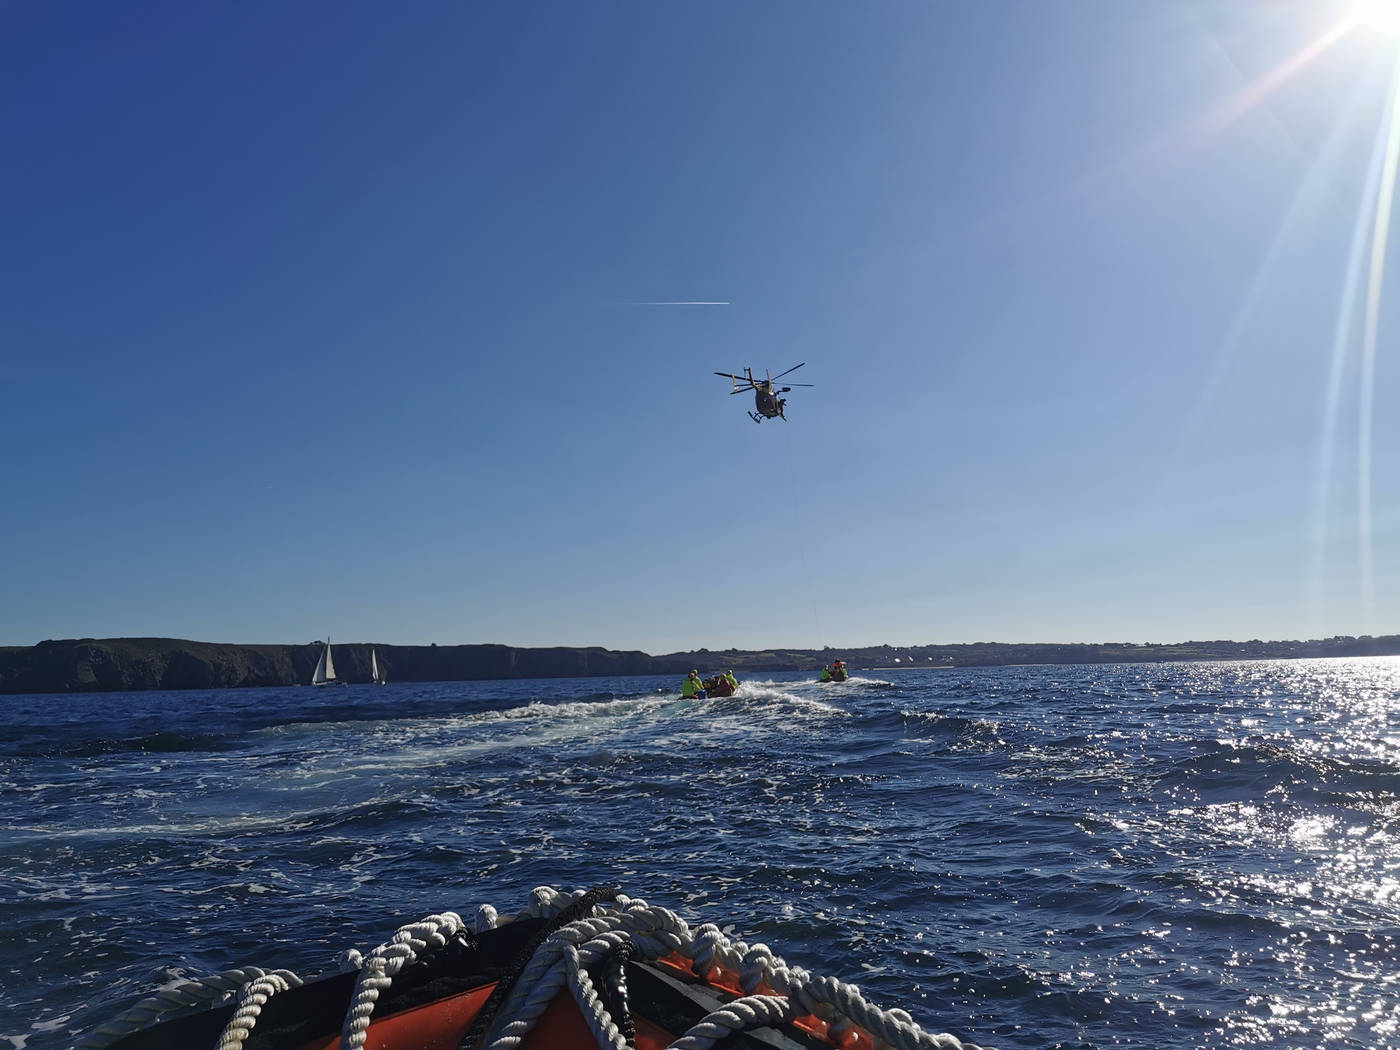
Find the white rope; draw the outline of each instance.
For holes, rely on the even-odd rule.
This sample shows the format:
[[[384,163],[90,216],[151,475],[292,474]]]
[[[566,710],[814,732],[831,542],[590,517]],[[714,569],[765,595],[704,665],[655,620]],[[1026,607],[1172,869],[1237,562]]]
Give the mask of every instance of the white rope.
[[[99,1050],[132,1033],[149,1027],[173,1011],[198,1006],[204,1006],[235,993],[245,984],[265,976],[267,972],[257,966],[228,970],[216,975],[182,982],[164,989],[142,1000],[115,1019],[90,1032],[75,1044],[75,1050]]]
[[[572,945],[565,945],[564,956],[570,988],[586,1022],[599,1046],[608,1050],[633,1050],[602,1002],[582,961],[580,951]]]
[[[302,984],[302,980],[289,970],[276,970],[243,985],[240,990],[236,1009],[220,1036],[217,1044],[218,1050],[240,1050],[255,1024],[263,1006],[272,995]]]
[[[627,939],[624,931],[606,928],[609,922],[606,917],[581,919],[562,927],[551,934],[539,948],[519,977],[494,1021],[483,1045],[486,1050],[514,1050],[531,1030],[567,981],[577,996],[582,994],[571,979],[571,968],[588,968],[611,952]],[[586,987],[589,994],[579,1002],[586,1018],[592,1013],[601,1015],[605,1011],[589,980]]]
[[[693,958],[693,970],[704,979],[719,965],[737,974],[747,998],[735,1002],[778,1000],[791,1005],[792,1015],[809,1014],[827,1023],[832,1036],[839,1039],[852,1025],[859,1025],[892,1050],[984,1050],[949,1034],[933,1035],[920,1028],[905,1011],[884,1010],[867,1003],[857,987],[831,978],[813,978],[804,968],[790,967],[764,944],[749,945],[726,936],[715,924],[706,923],[692,933],[680,917],[667,909],[647,905],[645,901],[619,896],[615,906],[599,916],[582,919],[557,931],[537,951],[497,1016],[485,1050],[515,1050],[565,983],[572,968],[565,960],[571,947],[590,934],[592,939],[577,950],[581,966],[588,967],[601,954],[593,944],[613,941],[605,933],[625,928],[645,959],[654,960],[675,951]],[[535,889],[527,914],[548,919],[584,893],[560,894],[547,886]],[[758,1025],[760,1014],[718,1012],[710,1022],[714,1026]],[[695,1037],[684,1048],[700,1050],[722,1037],[719,1027],[698,1031],[698,1025],[686,1035]],[[754,995],[755,990],[766,984],[777,996]],[[579,1001],[586,1019],[594,1008],[592,1001]],[[611,1036],[594,1031],[602,1046],[612,1045]]]
[[[905,1011],[887,1010],[868,1004],[857,987],[829,977],[816,977],[794,988],[793,998],[811,1012],[834,1008],[836,1016],[833,1021],[849,1020],[884,1041],[888,1046],[916,1050],[983,1050],[975,1044],[964,1042],[949,1034],[933,1035],[922,1030]]]
[[[668,1050],[710,1050],[718,1042],[738,1032],[757,1027],[772,1026],[793,1020],[797,1015],[795,1004],[791,999],[780,996],[751,995],[730,1002],[709,1014],[669,1045]]]
[[[359,1050],[364,1046],[371,1015],[379,996],[390,987],[393,977],[425,949],[437,950],[465,927],[459,916],[451,911],[429,916],[419,922],[400,927],[391,940],[380,946],[361,962],[359,974],[343,1024],[341,1035],[341,1050]]]
[[[472,928],[474,933],[482,933],[497,928],[498,920],[498,914],[496,909],[488,904],[482,904],[478,908]]]
[[[707,980],[720,967],[737,975],[744,996],[714,1011],[672,1044],[677,1050],[705,1050],[737,1030],[780,1024],[808,1014],[826,1023],[832,1040],[842,1040],[855,1025],[869,1033],[881,1050],[985,1050],[950,1034],[927,1034],[905,1010],[879,1008],[867,1002],[856,986],[790,966],[766,946],[731,939],[711,922],[692,930],[674,911],[619,894],[611,905],[597,905],[601,913],[576,920],[551,933],[529,960],[493,1021],[483,1046],[488,1050],[515,1050],[566,983],[601,1047],[625,1050],[625,1039],[607,1011],[587,971],[629,939],[646,962],[674,953],[690,958],[695,975]],[[268,996],[301,982],[288,971],[269,972],[251,967],[163,990],[85,1037],[74,1050],[98,1050],[176,1009],[203,1004],[241,989],[239,1004],[219,1043],[219,1050],[239,1050]],[[342,1028],[340,1050],[361,1050],[376,1002],[402,968],[422,954],[438,950],[466,927],[456,913],[446,912],[400,928],[391,940],[364,957],[354,948],[342,954],[341,968],[359,972]],[[523,918],[552,919],[588,892],[563,892],[544,886],[534,889],[525,908],[515,917],[502,918],[488,904],[477,908],[472,928],[478,933]]]
[[[680,916],[665,908],[649,906],[644,900],[620,897],[618,900],[624,921],[633,941],[648,959],[656,959],[681,949],[692,942],[692,935],[688,926]]]

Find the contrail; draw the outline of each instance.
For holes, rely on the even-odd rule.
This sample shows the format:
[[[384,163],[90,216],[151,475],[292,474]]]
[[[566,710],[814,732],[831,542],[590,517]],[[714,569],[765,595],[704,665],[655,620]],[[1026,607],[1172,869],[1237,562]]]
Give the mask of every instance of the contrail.
[[[731,305],[730,301],[641,301],[624,303],[627,305],[660,306],[704,306]]]

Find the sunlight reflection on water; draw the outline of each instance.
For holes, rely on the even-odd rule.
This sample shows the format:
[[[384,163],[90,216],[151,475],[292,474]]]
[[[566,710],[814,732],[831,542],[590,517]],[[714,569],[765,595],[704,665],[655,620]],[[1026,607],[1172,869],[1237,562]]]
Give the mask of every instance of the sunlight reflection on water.
[[[776,675],[723,702],[679,702],[669,681],[484,683],[351,691],[331,710],[306,691],[66,697],[19,717],[1,754],[0,929],[26,978],[11,990],[30,1050],[65,1044],[52,1027],[60,1014],[84,1022],[148,991],[151,973],[173,965],[214,971],[236,963],[280,964],[311,973],[343,947],[379,944],[399,921],[483,901],[514,908],[531,885],[623,882],[628,890],[768,939],[794,963],[839,971],[888,1005],[910,1005],[921,1020],[1006,1049],[1130,1045],[1177,1049],[1267,1044],[1381,1047],[1395,1043],[1400,968],[1400,659],[1217,664],[1007,668],[909,673],[839,691]],[[101,973],[82,960],[96,952],[108,962]]]

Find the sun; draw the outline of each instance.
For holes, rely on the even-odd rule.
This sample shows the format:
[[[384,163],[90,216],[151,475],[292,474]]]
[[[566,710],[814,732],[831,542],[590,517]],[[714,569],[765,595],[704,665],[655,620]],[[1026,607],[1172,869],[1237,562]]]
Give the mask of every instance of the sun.
[[[1393,35],[1400,35],[1400,0],[1351,0],[1349,21],[1359,28],[1366,29],[1378,34]]]

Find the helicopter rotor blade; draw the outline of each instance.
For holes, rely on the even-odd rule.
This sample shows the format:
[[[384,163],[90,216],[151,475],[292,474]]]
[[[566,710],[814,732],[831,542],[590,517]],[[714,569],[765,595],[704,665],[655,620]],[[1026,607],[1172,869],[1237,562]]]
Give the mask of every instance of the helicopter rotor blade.
[[[774,379],[778,379],[804,366],[806,362],[803,362],[781,373],[777,376],[773,377]]]

